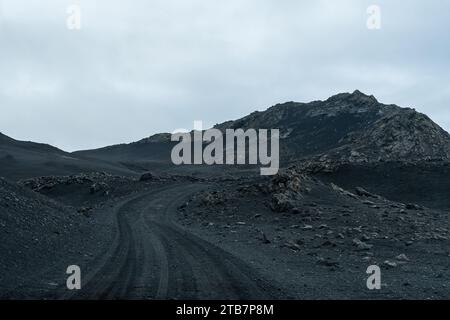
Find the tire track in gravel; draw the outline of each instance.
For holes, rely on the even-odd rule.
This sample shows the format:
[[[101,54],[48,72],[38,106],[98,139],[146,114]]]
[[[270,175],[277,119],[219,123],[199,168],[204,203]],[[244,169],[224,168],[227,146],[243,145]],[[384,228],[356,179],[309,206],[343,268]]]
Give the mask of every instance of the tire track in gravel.
[[[201,184],[192,183],[166,187],[142,194],[121,202],[113,210],[117,220],[117,236],[111,248],[89,274],[84,277],[83,288],[70,298],[83,299],[266,299],[280,297],[279,291],[267,281],[263,279],[246,263],[220,248],[202,239],[179,226],[172,220],[177,211],[177,207],[191,195],[206,187]]]

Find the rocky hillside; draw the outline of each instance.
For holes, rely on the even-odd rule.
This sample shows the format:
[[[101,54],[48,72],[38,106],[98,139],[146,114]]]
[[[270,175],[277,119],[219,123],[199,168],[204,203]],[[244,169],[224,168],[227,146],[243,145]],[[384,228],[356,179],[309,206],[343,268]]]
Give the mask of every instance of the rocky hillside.
[[[255,112],[238,120],[225,122],[214,126],[220,130],[241,128],[246,129],[280,129],[280,160],[282,166],[298,163],[324,167],[345,163],[370,163],[384,161],[448,160],[450,156],[450,135],[425,115],[418,112],[413,109],[379,103],[375,97],[356,91],[352,93],[343,93],[335,95],[324,101],[315,101],[308,103],[289,102],[273,106],[262,112]],[[178,170],[171,165],[170,154],[175,143],[170,141],[170,134],[162,133],[132,143],[115,145],[97,149],[68,153],[47,145],[18,141],[0,134],[0,175],[14,179],[31,177],[33,172],[39,171],[39,175],[65,175],[95,171],[105,171],[116,174],[128,174],[135,172]],[[202,169],[197,166],[191,170]]]
[[[418,112],[413,109],[379,103],[375,97],[367,95],[357,90],[352,93],[343,93],[335,95],[324,101],[315,101],[308,103],[289,102],[276,105],[262,112],[256,112],[235,121],[228,121],[214,126],[222,131],[229,128],[280,129],[281,139],[280,143],[281,161],[283,165],[300,160],[308,159],[337,162],[370,162],[400,160],[447,159],[450,155],[450,135],[425,115]],[[173,145],[168,134],[158,134],[133,143],[116,145],[94,150],[81,151],[73,154],[76,156],[120,162],[129,166],[146,161],[145,169],[151,169],[170,162],[170,151]]]
[[[263,112],[255,112],[239,120],[226,122],[215,127],[223,130],[229,128],[279,128],[282,139],[280,143],[282,152],[282,160],[289,161],[305,158],[329,159],[354,162],[367,162],[388,160],[448,159],[450,155],[450,135],[425,115],[409,108],[402,108],[395,105],[386,105],[378,102],[375,97],[366,95],[358,91],[351,93],[344,93],[333,96],[325,101],[316,101],[309,103],[300,103],[290,102],[274,106]]]

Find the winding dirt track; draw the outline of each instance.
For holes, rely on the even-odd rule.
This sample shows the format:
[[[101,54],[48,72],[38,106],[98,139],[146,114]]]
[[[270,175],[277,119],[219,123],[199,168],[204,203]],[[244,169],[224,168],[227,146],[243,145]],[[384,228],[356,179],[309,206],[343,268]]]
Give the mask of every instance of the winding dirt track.
[[[134,197],[120,203],[114,209],[118,230],[115,240],[110,249],[83,279],[83,288],[70,298],[80,299],[264,299],[275,298],[280,293],[266,281],[260,278],[255,271],[242,261],[214,245],[190,233],[172,221],[171,217],[176,213],[177,208],[190,195],[205,187],[197,184],[186,184],[162,188]]]

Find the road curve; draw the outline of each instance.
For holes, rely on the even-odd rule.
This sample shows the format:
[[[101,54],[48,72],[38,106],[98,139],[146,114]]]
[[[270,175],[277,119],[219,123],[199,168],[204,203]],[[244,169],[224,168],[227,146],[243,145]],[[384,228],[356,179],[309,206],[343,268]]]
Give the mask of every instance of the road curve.
[[[189,196],[202,189],[205,185],[189,183],[191,184],[167,186],[135,196],[120,203],[113,210],[116,218],[117,230],[116,236],[108,252],[98,259],[96,263],[87,274],[83,275],[83,287],[72,296],[63,298],[86,299],[269,299],[279,297],[279,292],[267,281],[262,278],[244,262],[214,245],[194,235],[173,222],[172,218],[180,204],[186,201]]]

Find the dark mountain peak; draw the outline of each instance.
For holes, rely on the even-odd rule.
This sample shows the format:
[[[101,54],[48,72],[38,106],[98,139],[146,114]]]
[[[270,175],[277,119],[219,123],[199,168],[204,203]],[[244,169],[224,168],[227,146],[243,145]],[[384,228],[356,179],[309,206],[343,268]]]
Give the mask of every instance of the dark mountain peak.
[[[376,101],[375,97],[372,95],[368,95],[364,93],[357,89],[352,93],[353,98],[354,97],[358,97],[360,98],[367,99],[365,98],[375,99],[375,101]]]
[[[290,125],[300,119],[305,117],[336,117],[349,114],[359,114],[366,113],[370,114],[383,115],[400,108],[399,106],[381,104],[374,96],[365,94],[356,89],[353,93],[340,93],[333,96],[324,101],[319,100],[305,103],[290,101],[274,105],[263,112],[256,111],[240,119],[229,121],[216,125],[214,127],[222,130],[228,128],[243,128],[282,127],[288,124]]]
[[[433,158],[450,158],[450,135],[425,115],[420,113],[413,109],[379,103],[374,96],[356,90],[352,93],[339,93],[324,101],[315,101],[308,103],[288,102],[276,105],[263,112],[253,113],[243,118],[216,126],[220,128],[279,128],[283,142],[281,149],[284,159],[294,160],[309,157],[328,155],[336,159],[355,161],[401,160]]]
[[[315,101],[305,105],[308,105],[307,115],[311,117],[335,117],[352,114],[365,114],[369,116],[378,115],[383,115],[399,109],[400,107],[393,105],[386,105],[378,102],[378,100],[372,95],[367,95],[358,90],[357,90],[352,93],[340,93],[333,96],[324,101]]]
[[[340,93],[333,96],[326,100],[326,102],[350,103],[365,104],[373,105],[379,103],[377,99],[372,95],[368,95],[358,90],[356,90],[352,93]]]

